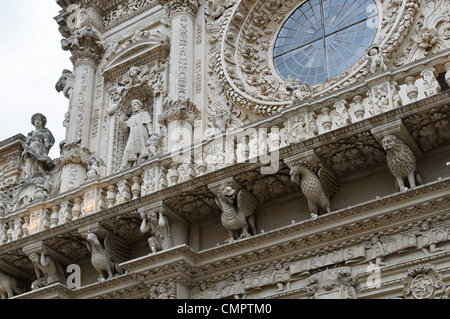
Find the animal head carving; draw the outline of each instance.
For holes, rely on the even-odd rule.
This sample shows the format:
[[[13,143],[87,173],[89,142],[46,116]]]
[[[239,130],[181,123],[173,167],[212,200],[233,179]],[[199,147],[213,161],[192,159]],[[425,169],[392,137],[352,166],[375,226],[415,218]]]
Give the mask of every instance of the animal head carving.
[[[226,183],[220,187],[218,196],[221,201],[231,204],[233,204],[235,200],[237,193],[236,191],[230,184]]]
[[[399,142],[403,143],[394,135],[391,134],[386,136],[382,139],[382,145],[384,149],[388,152],[392,150]]]

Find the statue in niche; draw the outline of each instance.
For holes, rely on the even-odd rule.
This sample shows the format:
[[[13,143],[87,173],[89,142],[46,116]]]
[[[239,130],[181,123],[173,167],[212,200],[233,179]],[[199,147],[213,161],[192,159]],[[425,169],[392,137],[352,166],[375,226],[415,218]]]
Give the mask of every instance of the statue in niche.
[[[153,255],[158,251],[165,250],[171,248],[173,245],[168,219],[164,215],[165,209],[163,208],[158,212],[153,211],[148,213],[142,212],[140,214],[142,221],[140,229],[141,233],[150,233],[150,237],[148,240],[149,246]]]
[[[47,250],[43,250],[40,256],[36,253],[30,253],[29,257],[34,266],[37,279],[32,284],[32,289],[34,290],[51,285],[52,284],[60,282],[61,283],[65,283],[66,281],[64,270],[60,264],[47,254]]]
[[[387,67],[385,62],[385,58],[383,57],[383,53],[378,45],[374,44],[367,50],[367,56],[366,54],[367,62],[367,67],[368,71],[372,74],[383,71],[387,70]]]
[[[308,163],[300,162],[293,165],[290,169],[291,180],[300,186],[302,192],[306,198],[312,219],[317,219],[320,210],[330,213],[331,211],[330,198],[338,192],[340,188],[338,180],[332,171],[320,165],[319,170],[316,172]]]
[[[46,127],[47,119],[42,113],[37,113],[32,116],[31,123],[35,126],[35,130],[29,133],[25,141],[22,145],[24,150],[22,156],[25,162],[25,166],[24,175],[25,179],[34,177],[38,175],[45,176],[47,172],[53,169],[55,165],[52,160],[48,155],[49,151],[54,144],[55,140],[51,132]]]
[[[125,134],[129,133],[129,136],[123,156],[121,169],[125,169],[129,168],[143,160],[147,159],[150,155],[146,144],[149,138],[153,133],[153,125],[150,113],[144,109],[144,103],[137,99],[131,102],[132,109],[133,113],[130,118],[122,122],[122,132]]]
[[[217,206],[222,210],[221,221],[223,226],[228,230],[230,243],[238,238],[242,238],[249,237],[256,234],[256,226],[254,214],[256,208],[258,204],[257,200],[247,191],[245,189],[237,190],[229,183],[223,183],[219,189],[216,201]]]
[[[391,172],[395,177],[398,189],[401,191],[405,190],[405,183],[404,178],[408,179],[410,189],[416,187],[416,176],[419,183],[421,179],[420,176],[415,174],[416,166],[416,160],[412,151],[403,141],[392,134],[385,136],[382,140],[382,145],[384,149],[387,153],[387,163],[389,168]]]

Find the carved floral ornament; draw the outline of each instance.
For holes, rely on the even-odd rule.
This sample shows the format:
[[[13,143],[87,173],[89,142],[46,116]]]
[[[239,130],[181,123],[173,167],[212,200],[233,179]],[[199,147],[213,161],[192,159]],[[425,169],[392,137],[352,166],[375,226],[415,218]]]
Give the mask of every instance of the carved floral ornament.
[[[210,53],[210,68],[220,84],[220,91],[225,93],[229,99],[242,108],[258,115],[266,116],[276,113],[290,105],[293,93],[288,84],[276,72],[272,60],[274,43],[280,27],[292,13],[296,9],[306,1],[301,0],[277,1],[248,0],[244,1],[227,1],[220,5],[215,1],[208,1],[206,14],[207,28],[209,32],[209,42],[214,45]],[[405,0],[401,1],[385,0],[375,0],[379,14],[377,22],[378,28],[374,41],[381,50],[383,67],[381,71],[394,65],[400,66],[440,51],[448,47],[450,29],[448,16],[449,8],[444,0]],[[363,57],[352,67],[338,76],[324,83],[312,86],[307,96],[313,98],[352,84],[365,77],[373,74],[367,66],[371,59]]]

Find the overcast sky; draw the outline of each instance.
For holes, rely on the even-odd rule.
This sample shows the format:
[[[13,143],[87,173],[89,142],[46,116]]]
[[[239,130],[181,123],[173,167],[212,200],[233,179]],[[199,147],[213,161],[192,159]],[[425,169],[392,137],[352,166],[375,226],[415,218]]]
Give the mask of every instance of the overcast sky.
[[[60,9],[55,0],[0,0],[0,41],[1,45],[0,56],[0,142],[19,133],[26,135],[34,129],[30,121],[33,114],[39,112],[44,114],[47,118],[47,127],[54,135],[56,142],[50,153],[51,158],[59,157],[59,144],[65,137],[65,129],[62,125],[68,106],[68,101],[62,94],[56,91],[55,85],[62,73],[63,69],[72,69],[69,52],[62,51],[60,43],[62,36],[59,32],[57,23],[53,18],[57,15]]]

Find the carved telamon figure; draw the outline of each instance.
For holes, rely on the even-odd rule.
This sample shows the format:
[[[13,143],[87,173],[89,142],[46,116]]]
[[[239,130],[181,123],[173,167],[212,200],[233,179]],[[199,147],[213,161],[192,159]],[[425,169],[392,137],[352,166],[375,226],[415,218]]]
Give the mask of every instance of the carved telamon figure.
[[[219,189],[216,201],[217,206],[222,210],[221,221],[223,226],[228,230],[231,241],[238,239],[238,233],[240,238],[249,237],[256,234],[256,226],[254,214],[256,208],[258,204],[257,200],[247,191],[244,188],[238,191],[229,183],[224,183]]]
[[[290,170],[291,180],[300,186],[302,192],[306,197],[311,215],[313,219],[317,218],[320,210],[330,213],[331,211],[330,198],[338,192],[340,188],[338,181],[333,172],[321,166],[316,174],[310,166],[306,163],[301,162],[293,165]]]
[[[409,185],[412,188],[416,187],[415,171],[416,169],[416,160],[412,151],[402,140],[391,134],[386,136],[382,139],[382,143],[383,147],[387,153],[387,163],[390,170],[396,179],[397,185],[400,191],[405,189],[404,177],[408,179]]]
[[[148,241],[152,254],[155,254],[157,251],[169,249],[173,246],[171,234],[168,219],[164,215],[165,210],[164,208],[158,213],[153,211],[149,213],[142,212],[140,215],[142,219],[142,223],[140,229],[141,233],[150,233],[150,237]]]
[[[55,140],[51,132],[46,127],[47,120],[45,116],[39,113],[37,113],[32,116],[31,123],[35,126],[35,130],[29,133],[26,140],[22,145],[24,149],[22,156],[25,162],[25,178],[31,178],[37,175],[45,176],[47,172],[54,168],[54,164],[52,160],[48,155],[49,151],[54,144]]]
[[[47,251],[44,250],[40,256],[36,253],[32,253],[28,256],[32,262],[34,266],[37,279],[32,284],[32,289],[35,290],[58,282],[65,283],[65,274],[63,269],[61,265],[55,260],[51,257],[47,255]]]
[[[153,125],[150,113],[144,109],[143,103],[139,100],[133,100],[131,103],[133,114],[130,118],[122,123],[123,134],[130,133],[123,157],[121,169],[125,169],[130,167],[134,164],[149,157],[149,153],[146,144],[150,136],[153,132]]]

